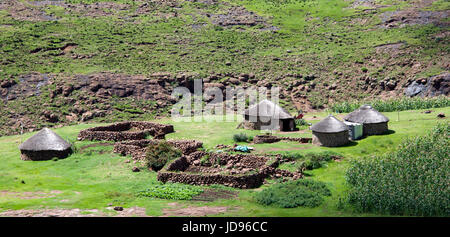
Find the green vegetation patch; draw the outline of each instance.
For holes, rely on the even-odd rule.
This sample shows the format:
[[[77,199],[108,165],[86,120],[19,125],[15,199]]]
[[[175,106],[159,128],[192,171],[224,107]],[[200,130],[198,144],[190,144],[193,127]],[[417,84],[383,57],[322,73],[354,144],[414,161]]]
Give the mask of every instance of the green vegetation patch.
[[[347,173],[347,179],[352,188],[348,200],[357,207],[360,211],[396,215],[433,216],[450,216],[450,190],[448,185],[450,165],[449,153],[450,141],[449,137],[450,123],[438,125],[432,129],[431,133],[406,140],[395,152],[369,159],[356,161]]]
[[[248,136],[244,133],[240,133],[238,134],[234,134],[233,136],[233,140],[236,142],[244,142],[248,141]]]
[[[337,113],[348,113],[353,111],[359,108],[362,104],[366,103],[371,105],[372,107],[381,112],[388,112],[409,110],[413,110],[435,108],[439,108],[446,107],[450,106],[450,98],[443,96],[428,98],[415,97],[411,98],[407,97],[398,98],[386,100],[377,100],[365,102],[344,102],[331,105],[331,109]]]
[[[322,151],[324,152],[300,154],[302,153],[288,153],[282,154],[283,158],[289,160],[296,162],[292,164],[283,164],[280,168],[289,170],[290,171],[297,171],[302,172],[306,170],[311,170],[320,168],[325,167],[327,162],[331,161],[333,159],[340,159],[343,157],[339,153],[328,151]]]
[[[316,181],[307,179],[302,179],[298,180],[275,184],[264,190],[256,194],[255,197],[256,202],[262,205],[271,206],[275,206],[283,208],[293,208],[302,206],[305,207],[316,207],[320,205],[323,201],[323,196],[331,196],[331,192],[323,182]]]
[[[183,153],[181,151],[173,147],[172,145],[165,141],[162,141],[156,144],[150,144],[147,148],[147,152],[145,158],[145,164],[148,168],[152,168],[155,172],[161,169],[170,161],[180,157]]]
[[[143,191],[138,192],[138,196],[143,197],[148,197],[164,199],[179,200],[191,200],[195,196],[201,194],[204,190],[200,187],[187,185],[176,183],[168,183],[164,185],[155,185],[150,187]]]

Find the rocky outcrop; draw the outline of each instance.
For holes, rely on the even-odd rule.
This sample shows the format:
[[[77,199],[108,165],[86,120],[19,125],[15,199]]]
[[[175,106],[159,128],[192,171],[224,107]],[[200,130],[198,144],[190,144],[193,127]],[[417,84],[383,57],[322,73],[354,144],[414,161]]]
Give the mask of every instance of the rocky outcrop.
[[[450,73],[445,73],[428,78],[424,78],[413,81],[405,88],[404,94],[411,97],[418,96],[424,97],[425,96],[436,96],[443,95],[448,96],[450,91]]]

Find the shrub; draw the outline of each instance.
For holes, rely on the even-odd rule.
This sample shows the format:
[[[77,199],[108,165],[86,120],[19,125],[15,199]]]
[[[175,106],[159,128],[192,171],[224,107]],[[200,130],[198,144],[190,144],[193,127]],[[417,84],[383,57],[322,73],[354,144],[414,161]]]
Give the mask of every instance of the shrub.
[[[233,136],[233,140],[236,142],[246,142],[248,139],[247,135],[243,133],[238,133],[240,134],[234,134]]]
[[[285,208],[292,208],[301,206],[306,207],[316,207],[320,205],[323,201],[323,196],[332,196],[330,191],[323,182],[316,181],[307,179],[301,179],[294,181],[287,181],[289,182],[275,184],[264,190],[260,192],[255,195],[255,199],[257,203],[268,206],[270,205]]]
[[[381,112],[388,112],[410,110],[437,108],[446,107],[450,106],[450,99],[444,96],[441,96],[433,98],[425,98],[415,97],[411,98],[407,97],[391,99],[387,100],[376,100],[368,102],[346,102],[334,104],[331,107],[332,111],[339,113],[348,113],[358,109],[361,105],[366,103],[371,105],[372,107]]]
[[[305,119],[295,119],[295,122],[296,126],[305,126],[309,125],[308,122],[307,123]]]
[[[349,202],[356,206],[358,210],[396,215],[433,216],[450,216],[450,191],[448,183],[450,166],[449,151],[449,142],[450,128],[449,124],[441,124],[433,128],[429,134],[405,140],[395,152],[382,156],[355,162],[347,172],[347,180],[351,187],[349,195]]]
[[[296,167],[299,172],[303,172],[305,170],[311,170],[315,169],[320,168],[330,161],[335,157],[343,157],[339,154],[334,152],[326,151],[325,152],[315,153],[309,153],[304,155],[297,153],[286,153],[282,155],[284,159],[297,161],[296,163]]]
[[[158,185],[152,186],[143,191],[138,192],[138,197],[149,197],[165,199],[180,200],[191,200],[195,196],[200,194],[203,192],[203,188],[199,187],[182,184],[174,183],[168,183],[164,185]]]
[[[147,150],[145,158],[145,165],[150,168],[151,168],[156,171],[157,171],[163,168],[165,164],[171,160],[178,158],[182,155],[181,151],[180,151],[172,146],[172,145],[165,141],[162,141],[156,144],[150,144],[147,148]]]

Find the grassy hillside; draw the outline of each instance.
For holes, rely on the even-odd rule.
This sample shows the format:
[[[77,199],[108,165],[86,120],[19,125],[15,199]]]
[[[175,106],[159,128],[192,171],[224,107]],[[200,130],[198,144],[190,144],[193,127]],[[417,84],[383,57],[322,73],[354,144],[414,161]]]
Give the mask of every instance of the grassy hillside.
[[[202,210],[201,214],[223,216],[364,216],[372,214],[358,212],[344,202],[348,188],[345,179],[345,173],[352,160],[370,159],[374,155],[380,155],[393,151],[406,138],[424,134],[437,123],[448,121],[444,119],[436,119],[436,113],[450,114],[450,107],[434,109],[432,114],[425,114],[422,110],[384,113],[390,118],[389,128],[393,131],[386,135],[371,136],[345,147],[329,148],[291,142],[282,142],[270,144],[258,144],[254,146],[256,153],[279,153],[302,154],[329,151],[337,152],[345,157],[339,162],[331,161],[324,167],[307,172],[306,178],[325,182],[332,194],[323,204],[315,208],[306,208],[302,207],[285,209],[281,208],[261,206],[254,201],[254,194],[267,187],[276,180],[269,180],[269,184],[253,190],[242,190],[214,186],[213,190],[226,190],[238,192],[238,197],[231,199],[221,199],[210,202],[166,200],[138,196],[139,192],[160,184],[156,179],[156,173],[151,171],[132,172],[131,168],[139,164],[125,163],[129,158],[112,153],[112,146],[89,146],[97,142],[75,141],[76,153],[65,159],[54,161],[28,162],[20,160],[19,144],[34,134],[28,133],[21,136],[8,136],[0,138],[0,173],[0,212],[9,211],[50,210],[77,210],[79,215],[115,215],[119,213],[109,209],[114,206],[122,206],[126,209],[139,207],[140,213],[133,213],[129,215],[188,215],[184,212],[170,212],[186,208],[198,208]],[[204,142],[204,148],[211,149],[218,144],[233,144],[232,135],[242,131],[251,136],[258,132],[235,129],[238,122],[175,122],[168,120],[162,121],[173,123],[176,131],[166,138],[195,139]],[[82,124],[54,130],[64,138],[74,141],[79,131],[99,124]],[[306,120],[313,123],[324,117],[326,112],[307,115]],[[310,131],[304,129],[304,133],[277,134],[283,136],[311,136]],[[281,166],[285,169],[292,169],[291,165],[287,163]],[[346,114],[339,114],[339,118]]]
[[[115,84],[123,91],[133,76],[148,78],[156,73],[170,73],[170,77],[156,77],[166,82],[167,96],[172,88],[181,82],[170,78],[200,78],[229,86],[231,79],[239,79],[238,85],[280,86],[284,101],[293,108],[308,110],[325,108],[334,103],[351,99],[396,97],[403,94],[404,87],[412,81],[448,72],[449,45],[448,40],[448,1],[419,0],[409,1],[381,0],[208,0],[193,1],[173,0],[159,1],[137,0],[65,0],[57,1],[13,0],[0,3],[0,83],[9,82],[1,87],[0,125],[9,134],[18,132],[21,126],[16,123],[19,117],[25,130],[35,129],[41,125],[54,123],[41,116],[47,110],[51,110],[61,123],[69,124],[82,121],[82,115],[70,110],[77,100],[89,105],[87,111],[100,110],[104,112],[86,120],[111,121],[118,117],[125,119],[144,119],[141,110],[152,111],[152,117],[166,113],[172,102],[165,97],[150,97],[151,103],[138,93],[122,94],[118,99],[115,92],[103,94],[87,92],[79,85],[85,75],[105,76],[111,82],[121,75],[126,78]],[[74,93],[52,97],[58,88],[74,85]],[[245,82],[238,78],[247,74],[254,74],[254,79]],[[129,110],[117,109],[117,103],[129,106]]]

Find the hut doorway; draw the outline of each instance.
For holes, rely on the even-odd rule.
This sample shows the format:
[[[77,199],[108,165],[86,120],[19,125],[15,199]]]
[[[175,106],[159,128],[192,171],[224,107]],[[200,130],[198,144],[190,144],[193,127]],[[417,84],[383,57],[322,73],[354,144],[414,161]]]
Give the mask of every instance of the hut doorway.
[[[291,121],[289,120],[281,120],[280,126],[281,124],[280,131],[292,131],[291,126]]]

